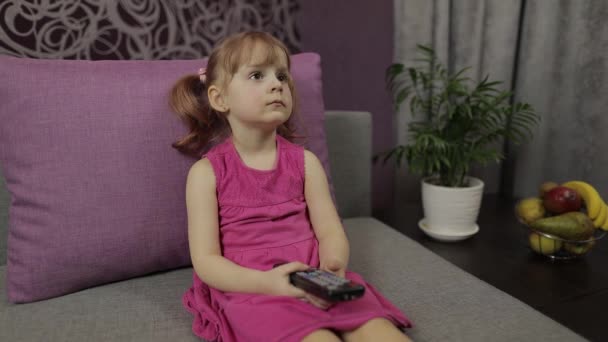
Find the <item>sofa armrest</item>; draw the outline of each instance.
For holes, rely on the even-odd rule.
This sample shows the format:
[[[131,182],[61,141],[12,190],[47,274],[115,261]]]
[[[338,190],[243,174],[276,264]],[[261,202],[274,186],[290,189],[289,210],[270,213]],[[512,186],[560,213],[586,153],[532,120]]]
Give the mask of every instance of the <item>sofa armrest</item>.
[[[343,218],[371,215],[371,159],[372,155],[371,118],[371,113],[358,111],[340,111],[332,110],[326,111],[325,124],[329,156],[330,171],[339,214]]]

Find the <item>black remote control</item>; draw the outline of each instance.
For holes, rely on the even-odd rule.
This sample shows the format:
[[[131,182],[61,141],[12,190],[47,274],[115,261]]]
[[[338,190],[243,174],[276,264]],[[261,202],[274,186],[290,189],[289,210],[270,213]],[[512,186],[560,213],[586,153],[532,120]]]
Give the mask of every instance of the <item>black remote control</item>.
[[[295,272],[290,275],[290,282],[295,286],[302,289],[311,294],[330,302],[354,300],[362,296],[365,291],[365,287],[348,279],[342,278],[329,272],[314,268],[307,269],[309,270]]]

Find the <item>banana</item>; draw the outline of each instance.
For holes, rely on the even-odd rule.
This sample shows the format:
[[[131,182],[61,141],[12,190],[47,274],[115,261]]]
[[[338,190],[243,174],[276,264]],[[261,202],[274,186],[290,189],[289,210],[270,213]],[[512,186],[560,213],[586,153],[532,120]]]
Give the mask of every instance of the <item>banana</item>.
[[[607,215],[608,215],[608,208],[605,203],[604,204],[602,200],[602,203],[600,207],[600,212],[593,222],[594,227],[599,228],[605,223]]]
[[[600,227],[602,230],[607,231],[608,231],[608,214],[604,222]],[[607,207],[607,212],[608,210],[608,205]]]
[[[587,213],[589,217],[593,220],[595,220],[600,212],[601,206],[603,204],[605,205],[603,201],[595,188],[594,188],[589,184],[584,181],[569,181],[561,185],[572,189],[578,192],[581,196],[585,203],[587,209]]]

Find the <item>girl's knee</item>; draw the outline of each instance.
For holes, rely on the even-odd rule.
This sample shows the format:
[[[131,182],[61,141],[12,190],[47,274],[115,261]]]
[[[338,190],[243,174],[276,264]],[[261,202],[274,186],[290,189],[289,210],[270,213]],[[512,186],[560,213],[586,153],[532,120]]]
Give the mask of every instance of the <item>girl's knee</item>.
[[[385,318],[379,317],[370,320],[353,330],[342,333],[342,338],[346,341],[412,341],[389,320]]]
[[[326,329],[321,329],[314,331],[302,339],[302,342],[330,342],[341,341],[341,340],[335,333],[330,330]]]

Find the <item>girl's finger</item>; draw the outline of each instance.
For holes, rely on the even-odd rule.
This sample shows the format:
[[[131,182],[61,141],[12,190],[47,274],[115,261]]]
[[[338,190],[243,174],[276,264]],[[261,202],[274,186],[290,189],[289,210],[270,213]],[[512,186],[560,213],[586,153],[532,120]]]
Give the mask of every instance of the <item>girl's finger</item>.
[[[345,278],[345,270],[340,268],[334,269],[326,267],[321,269],[331,273],[343,278]]]
[[[306,297],[308,301],[309,302],[315,306],[324,310],[328,309],[331,305],[330,303],[315,296],[314,295],[306,294]]]
[[[284,272],[288,274],[291,273],[298,271],[302,271],[308,269],[310,266],[300,262],[290,262],[290,263],[279,266]]]
[[[291,291],[290,295],[297,298],[307,298],[307,293],[303,290],[292,285],[290,285],[291,287]]]

